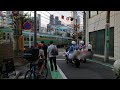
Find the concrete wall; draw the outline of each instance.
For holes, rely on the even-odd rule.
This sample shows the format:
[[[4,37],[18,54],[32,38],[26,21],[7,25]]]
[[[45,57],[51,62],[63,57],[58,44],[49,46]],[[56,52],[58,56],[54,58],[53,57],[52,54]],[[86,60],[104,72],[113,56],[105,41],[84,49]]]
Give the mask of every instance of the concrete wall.
[[[120,11],[111,11],[110,14],[110,27],[114,27],[114,58],[115,60],[120,59]],[[86,13],[87,20],[86,21],[86,34],[87,38],[86,41],[88,42],[89,41],[89,37],[88,32],[91,32],[103,29],[105,29],[106,19],[106,11],[104,11],[100,13],[99,14],[94,16],[90,18],[88,18],[88,10]]]
[[[0,44],[0,64],[4,58],[8,58],[13,57],[13,43],[4,43]]]

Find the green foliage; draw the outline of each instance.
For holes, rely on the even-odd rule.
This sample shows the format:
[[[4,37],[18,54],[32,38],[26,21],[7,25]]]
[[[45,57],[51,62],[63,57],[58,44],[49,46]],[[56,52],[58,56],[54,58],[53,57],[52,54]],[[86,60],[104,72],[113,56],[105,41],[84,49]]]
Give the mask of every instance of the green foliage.
[[[28,21],[29,22],[33,23],[33,20],[30,18],[29,18],[27,14],[21,15],[23,14],[18,14],[20,15],[16,18],[21,18],[22,20],[22,25],[24,25],[24,23]],[[12,14],[10,17],[11,18],[13,18]],[[24,28],[24,27],[23,26],[23,28]]]

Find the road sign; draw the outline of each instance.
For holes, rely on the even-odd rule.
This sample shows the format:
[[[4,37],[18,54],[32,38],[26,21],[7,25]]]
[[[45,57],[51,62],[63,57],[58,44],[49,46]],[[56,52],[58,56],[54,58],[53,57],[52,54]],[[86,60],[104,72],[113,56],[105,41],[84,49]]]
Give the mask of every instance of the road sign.
[[[24,23],[24,27],[26,30],[30,30],[32,28],[32,24],[30,22],[26,22]]]

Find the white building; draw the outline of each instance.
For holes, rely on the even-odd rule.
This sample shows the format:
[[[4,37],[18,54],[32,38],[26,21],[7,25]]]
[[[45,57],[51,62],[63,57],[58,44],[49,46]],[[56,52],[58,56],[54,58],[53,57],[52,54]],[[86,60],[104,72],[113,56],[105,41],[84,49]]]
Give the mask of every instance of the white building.
[[[41,32],[39,33],[47,33],[47,29],[45,27],[41,27]]]
[[[0,16],[0,26],[8,27],[12,25],[12,19],[11,14],[12,16],[12,11],[2,11],[0,12],[4,15],[2,16]],[[19,14],[23,14],[23,11],[19,11]]]
[[[12,25],[12,19],[11,14],[12,16],[12,11],[6,11],[6,23],[8,27],[11,25]]]
[[[103,57],[104,53],[104,48],[105,33],[106,17],[106,11],[86,11],[86,43],[88,43],[90,41],[93,45],[93,49],[95,53],[95,54],[102,55]],[[116,60],[120,59],[120,11],[110,11],[110,42],[109,40],[110,44],[110,48],[109,51],[110,51],[109,55],[112,57],[113,57],[114,60]]]

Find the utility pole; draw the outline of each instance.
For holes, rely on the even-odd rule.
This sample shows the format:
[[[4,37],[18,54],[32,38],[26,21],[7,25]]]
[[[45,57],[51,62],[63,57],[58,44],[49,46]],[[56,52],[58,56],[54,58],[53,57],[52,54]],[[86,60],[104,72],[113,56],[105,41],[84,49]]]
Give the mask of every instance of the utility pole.
[[[78,34],[77,27],[78,29],[77,20],[77,11],[73,11],[73,19],[74,29],[75,39],[78,45]]]
[[[18,40],[19,36],[18,27],[18,19],[19,11],[12,11],[13,18],[13,22],[14,34],[14,40],[13,44],[14,56],[18,56],[18,50],[19,52],[18,47]]]
[[[36,30],[36,11],[34,11],[34,47],[38,46],[37,45],[37,40],[36,37],[37,39]]]
[[[104,53],[105,57],[104,58],[104,62],[110,61],[109,60],[109,35],[110,21],[110,11],[107,11],[106,16],[106,24],[105,37],[105,46]]]
[[[39,34],[41,31],[41,14],[38,14],[39,20]]]
[[[83,13],[83,32],[84,32],[83,36],[84,38],[83,39],[86,44],[86,39],[85,41],[86,35],[86,14],[84,10]]]
[[[78,45],[78,30],[77,27],[78,29],[77,24],[77,18],[76,21],[76,40]]]

